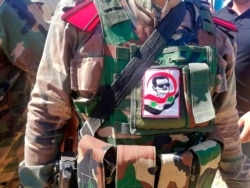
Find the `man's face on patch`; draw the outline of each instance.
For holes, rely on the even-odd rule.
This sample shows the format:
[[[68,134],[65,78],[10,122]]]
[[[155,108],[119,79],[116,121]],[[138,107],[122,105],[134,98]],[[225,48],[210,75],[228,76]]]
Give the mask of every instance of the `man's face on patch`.
[[[166,78],[158,78],[154,81],[156,81],[156,83],[154,87],[154,88],[157,93],[157,94],[164,95],[168,93],[169,92],[169,88],[170,84],[168,79]]]

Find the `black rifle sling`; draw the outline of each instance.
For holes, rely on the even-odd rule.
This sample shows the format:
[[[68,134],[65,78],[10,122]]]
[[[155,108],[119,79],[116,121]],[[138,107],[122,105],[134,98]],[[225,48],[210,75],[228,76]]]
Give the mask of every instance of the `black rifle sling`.
[[[166,46],[168,41],[174,33],[182,21],[185,15],[185,3],[181,2],[171,10],[167,15],[144,43],[137,51],[133,57],[117,79],[113,82],[111,86],[103,86],[100,88],[99,95],[101,99],[94,111],[88,119],[84,123],[81,128],[80,133],[82,136],[88,134],[94,136],[95,132],[99,129],[102,124],[120,103],[131,91],[137,84],[141,79],[147,69],[153,64],[156,59],[157,55],[162,52],[163,48]]]

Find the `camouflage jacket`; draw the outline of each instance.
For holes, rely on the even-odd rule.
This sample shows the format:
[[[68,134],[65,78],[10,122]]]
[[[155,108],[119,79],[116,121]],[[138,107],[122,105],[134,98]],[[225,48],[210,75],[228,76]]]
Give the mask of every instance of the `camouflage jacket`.
[[[0,2],[0,85],[0,162],[0,183],[5,182],[17,177],[18,175],[17,171],[19,162],[23,159],[24,139],[24,135],[26,119],[26,109],[32,87],[35,81],[35,77],[42,54],[49,24],[46,20],[47,18],[51,17],[52,13],[51,11],[55,9],[56,1],[55,1],[49,5],[41,1],[32,2],[29,0],[4,0]]]
[[[51,180],[53,169],[53,164],[58,156],[66,128],[73,116],[72,110],[71,97],[72,90],[76,90],[85,101],[90,100],[96,92],[99,86],[101,71],[103,64],[101,57],[103,48],[101,48],[102,34],[100,25],[90,32],[85,32],[80,30],[76,27],[62,20],[62,16],[68,7],[74,7],[76,2],[73,0],[62,0],[56,12],[49,31],[43,57],[38,72],[37,81],[32,94],[32,99],[29,107],[25,151],[25,159],[20,168],[20,175],[23,179],[25,185],[31,185],[27,180],[24,174],[28,172],[32,172],[38,181],[33,185],[46,186]],[[220,31],[216,29],[216,44],[218,51],[218,59],[220,67],[217,77],[220,81],[220,85],[214,89],[213,102],[216,114],[215,124],[227,138],[231,137],[225,133],[237,131],[236,121],[238,117],[235,107],[236,103],[235,98],[235,80],[234,76],[235,50],[232,46],[228,38]],[[141,32],[140,41],[144,42],[160,21],[168,12],[173,7],[181,1],[157,1],[158,5],[149,0],[142,1],[132,0],[128,3],[136,19],[143,23],[145,26]],[[224,156],[227,157],[232,155],[240,156],[241,152],[239,149],[238,135],[236,135],[234,144],[224,148]],[[114,130],[104,129],[98,131],[99,136],[108,137],[124,137],[124,135],[116,134]],[[190,15],[186,14],[185,18],[182,23],[184,27],[191,27]],[[84,66],[74,67],[77,72],[71,73],[72,62],[78,62]],[[137,138],[133,135],[129,135],[128,138]]]

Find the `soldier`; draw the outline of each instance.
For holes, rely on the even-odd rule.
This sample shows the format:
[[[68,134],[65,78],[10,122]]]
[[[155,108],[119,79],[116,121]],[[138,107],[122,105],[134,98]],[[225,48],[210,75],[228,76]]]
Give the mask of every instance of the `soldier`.
[[[41,1],[32,2],[29,0],[2,0],[0,3],[0,70],[0,162],[0,188],[10,187],[12,188],[19,187],[20,183],[18,176],[18,165],[24,158],[24,139],[26,119],[27,105],[32,87],[33,87],[37,70],[42,53],[49,24],[45,18],[49,18],[52,14],[51,10],[55,9],[56,1],[50,4],[49,9],[45,6],[49,6],[45,2]]]
[[[25,144],[25,160],[20,164],[19,171],[23,184],[28,187],[48,187],[53,185],[53,176],[55,163],[60,156],[60,149],[67,128],[73,128],[71,121],[77,112],[80,127],[77,164],[78,182],[79,187],[120,187],[210,187],[218,166],[224,179],[229,187],[250,187],[250,176],[247,168],[248,159],[242,154],[237,123],[238,117],[236,109],[234,68],[235,58],[235,50],[227,37],[213,25],[208,8],[201,5],[199,1],[164,0],[92,1],[61,0],[53,19],[48,36],[29,107]],[[150,114],[143,111],[143,104],[149,100],[151,106],[158,106],[162,101],[156,96],[143,97],[153,77],[158,76],[168,77],[170,94],[163,100],[176,101],[160,115]],[[164,24],[171,24],[164,35],[157,35],[164,30]],[[149,68],[140,67],[148,62],[152,63]],[[211,46],[216,44],[217,52]],[[221,132],[223,139],[219,138]],[[177,24],[178,28],[173,27]]]

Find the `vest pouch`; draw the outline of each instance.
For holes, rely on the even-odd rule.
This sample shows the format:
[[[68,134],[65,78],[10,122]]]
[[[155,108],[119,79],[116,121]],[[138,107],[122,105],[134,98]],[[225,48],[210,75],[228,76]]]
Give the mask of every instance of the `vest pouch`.
[[[78,187],[90,187],[94,188],[113,187],[122,187],[141,187],[154,187],[155,176],[156,170],[156,152],[154,146],[123,145],[118,145],[116,150],[114,146],[108,143],[102,141],[94,137],[88,135],[84,135],[81,139],[78,145],[78,154],[77,165],[78,173]]]
[[[209,47],[185,46],[179,46],[178,48],[174,47],[170,47],[165,49],[158,59],[159,65],[153,66],[146,71],[142,80],[131,93],[130,130],[132,134],[145,134],[168,133],[179,133],[196,131],[207,132],[212,131],[213,121],[215,114],[211,97],[210,89],[215,83],[216,60],[214,58],[213,48]]]
[[[80,93],[81,96],[86,96],[88,97],[95,94],[100,84],[100,80],[103,66],[103,57],[84,57],[86,58],[78,59],[74,59],[70,61],[70,73],[71,89]]]
[[[117,162],[116,183],[116,187],[137,188],[150,187],[154,187],[155,176],[156,168],[156,154],[155,147],[153,146],[126,145],[118,145],[117,148]]]
[[[78,173],[77,171],[78,181],[78,187],[101,188],[105,187],[106,183],[110,183],[110,175],[114,175],[112,174],[106,174],[109,173],[114,173],[115,166],[112,161],[108,160],[113,158],[115,162],[116,155],[115,157],[115,149],[113,145],[107,143],[88,135],[84,135],[79,142],[78,147],[78,154],[77,165]]]
[[[144,76],[142,84],[138,84],[138,86],[132,91],[131,96],[131,132],[138,132],[142,133],[144,129],[145,130],[166,130],[182,128],[186,127],[186,123],[188,118],[186,113],[185,108],[180,107],[181,104],[185,104],[182,88],[180,87],[181,69],[174,67],[159,67],[153,68],[147,70]],[[159,78],[160,82],[157,87],[157,80]],[[159,98],[159,95],[164,96]]]
[[[213,140],[207,140],[197,145],[190,147],[189,150],[190,151],[194,154],[194,158],[193,162],[191,175],[189,185],[190,188],[203,187],[212,187],[212,184],[218,168],[219,164],[221,160],[221,154],[222,152],[221,145],[217,142]]]
[[[174,187],[176,187],[188,188],[189,181],[191,173],[192,166],[193,156],[192,152],[188,151],[183,151],[185,152],[181,152],[166,154],[160,154],[159,156],[161,163],[161,164],[158,183],[158,188]]]
[[[79,97],[75,98],[76,97],[72,97],[72,101],[77,113],[77,115],[80,121],[79,122],[80,124],[84,123],[88,116],[92,113],[98,102],[98,97],[95,95],[99,87],[100,83],[100,79],[102,71],[103,63],[103,57],[85,57],[87,58],[78,59],[74,59],[70,61],[70,73],[71,89],[76,92]]]
[[[209,121],[215,118],[215,114],[212,102],[211,93],[210,95],[209,78],[209,68],[207,64],[205,63],[191,63],[187,66],[183,67],[182,71],[183,73],[183,83],[185,99],[186,108],[188,116],[189,127],[191,128],[198,127],[203,127],[208,125]]]

